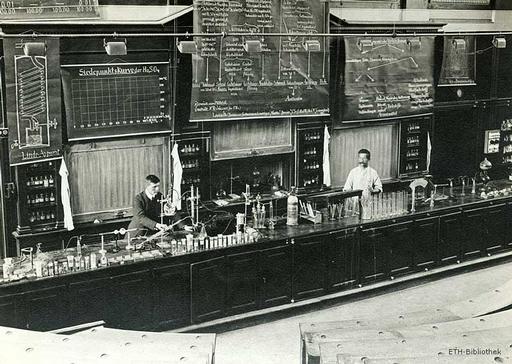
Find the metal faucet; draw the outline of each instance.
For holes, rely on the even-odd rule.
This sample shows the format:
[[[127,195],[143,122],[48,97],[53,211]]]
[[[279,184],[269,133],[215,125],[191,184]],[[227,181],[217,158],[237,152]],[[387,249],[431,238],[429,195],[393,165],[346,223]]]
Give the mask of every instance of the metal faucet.
[[[471,177],[465,176],[460,176],[459,179],[460,177],[462,187],[462,191],[461,196],[465,196],[465,190],[466,184],[469,184],[470,178]]]
[[[462,188],[461,196],[465,196],[465,182],[466,176],[461,176],[457,177],[459,178],[461,182]]]
[[[446,179],[450,182],[449,183],[450,196],[453,196],[453,182],[454,178],[448,178]]]

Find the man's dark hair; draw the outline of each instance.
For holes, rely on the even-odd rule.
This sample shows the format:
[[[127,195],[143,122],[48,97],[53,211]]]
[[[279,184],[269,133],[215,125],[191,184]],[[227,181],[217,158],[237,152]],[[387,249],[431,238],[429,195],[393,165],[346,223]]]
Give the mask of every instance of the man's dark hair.
[[[145,179],[147,179],[145,180],[154,184],[156,184],[160,182],[160,180],[157,176],[150,174],[152,175],[148,175]]]
[[[364,149],[360,149],[358,152],[358,154],[366,154],[369,161],[371,158],[371,154],[369,150],[362,148]]]

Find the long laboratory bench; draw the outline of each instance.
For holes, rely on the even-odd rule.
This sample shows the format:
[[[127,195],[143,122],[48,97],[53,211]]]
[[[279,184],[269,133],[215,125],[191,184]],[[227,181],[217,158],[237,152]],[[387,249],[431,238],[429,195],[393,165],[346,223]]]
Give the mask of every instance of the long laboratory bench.
[[[455,200],[436,202],[434,207],[426,206],[418,207],[415,212],[387,219],[361,220],[355,217],[319,224],[303,223],[296,227],[278,226],[273,230],[261,229],[262,235],[256,242],[178,255],[162,255],[145,260],[37,279],[28,279],[0,284],[0,325],[39,330],[47,330],[100,320],[104,320],[110,327],[132,329],[159,329],[178,328],[271,307],[370,285],[404,275],[449,265],[512,250],[511,218],[512,214],[512,193],[487,199],[474,195],[458,196]]]

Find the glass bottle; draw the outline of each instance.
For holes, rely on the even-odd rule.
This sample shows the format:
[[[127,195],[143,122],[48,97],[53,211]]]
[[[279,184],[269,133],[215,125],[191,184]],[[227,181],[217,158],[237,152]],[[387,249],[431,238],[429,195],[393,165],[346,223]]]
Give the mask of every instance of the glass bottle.
[[[298,225],[298,198],[296,195],[295,187],[293,186],[292,185],[291,191],[288,197],[287,202],[287,225],[293,226]]]

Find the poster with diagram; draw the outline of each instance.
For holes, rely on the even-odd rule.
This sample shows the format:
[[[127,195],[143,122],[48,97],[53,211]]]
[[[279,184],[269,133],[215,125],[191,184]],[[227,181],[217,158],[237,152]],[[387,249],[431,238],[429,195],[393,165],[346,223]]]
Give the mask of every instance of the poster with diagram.
[[[476,85],[476,40],[475,36],[444,36],[443,58],[440,76],[438,86],[465,86]]]
[[[4,42],[6,92],[5,96],[6,100],[7,123],[9,130],[9,158],[11,166],[61,158],[62,152],[62,131],[60,70],[59,43],[58,39],[42,39],[6,38]]]
[[[413,115],[432,113],[434,100],[433,74],[434,60],[434,37],[382,37],[352,36],[345,38],[345,53],[346,57],[344,74],[343,117],[343,122],[360,120],[387,119]]]

